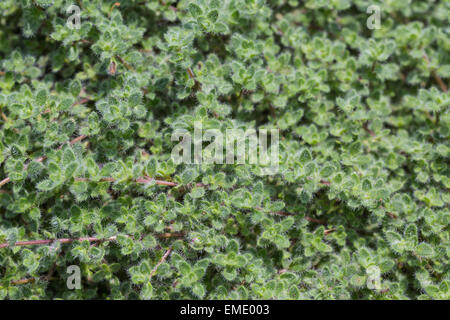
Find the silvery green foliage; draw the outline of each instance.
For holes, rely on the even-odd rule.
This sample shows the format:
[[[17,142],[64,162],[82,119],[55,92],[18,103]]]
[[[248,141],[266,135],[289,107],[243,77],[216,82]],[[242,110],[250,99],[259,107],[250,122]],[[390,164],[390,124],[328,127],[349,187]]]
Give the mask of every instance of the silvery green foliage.
[[[449,95],[445,90],[450,76],[449,1],[281,0],[206,0],[122,1],[119,6],[107,0],[4,0],[0,2],[0,104],[2,115],[0,135],[0,179],[10,178],[0,194],[0,242],[11,245],[0,249],[0,297],[10,299],[72,298],[77,299],[449,299],[449,127]],[[258,176],[258,166],[225,164],[175,165],[169,155],[175,143],[169,138],[176,128],[191,130],[198,120],[204,129],[253,128],[280,129],[280,168],[276,176]],[[79,237],[118,238],[114,241],[59,243],[37,246],[12,246],[18,241]],[[368,6],[378,4],[381,10],[381,29],[370,30],[366,26]],[[66,288],[68,266],[81,267],[81,290]],[[74,3],[81,8],[81,27],[72,29],[67,26],[67,8]],[[176,187],[134,181],[144,176],[177,183]],[[88,136],[76,144],[65,143],[81,135]],[[379,272],[377,286],[370,281]],[[20,279],[35,279],[20,285]]]

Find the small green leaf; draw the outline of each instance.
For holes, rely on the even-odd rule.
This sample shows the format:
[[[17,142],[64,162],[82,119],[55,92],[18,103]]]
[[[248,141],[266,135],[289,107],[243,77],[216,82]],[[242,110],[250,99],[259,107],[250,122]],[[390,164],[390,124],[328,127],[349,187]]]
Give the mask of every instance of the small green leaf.
[[[197,18],[203,14],[203,12],[201,8],[197,5],[193,3],[190,3],[188,8],[191,14],[194,18]]]
[[[213,10],[209,12],[207,16],[210,21],[215,22],[217,19],[219,14],[217,10]]]
[[[192,288],[192,291],[194,295],[195,295],[199,298],[203,298],[205,296],[206,292],[204,286],[200,283],[196,282]]]
[[[193,182],[196,177],[196,171],[193,169],[187,169],[182,173],[181,178],[182,184],[184,184],[185,185],[190,183]]]
[[[417,246],[416,245],[415,251],[418,256],[425,258],[430,258],[434,256],[435,254],[433,249],[432,246],[426,243],[422,243]]]
[[[62,161],[63,159],[63,165],[67,166],[68,165],[71,163],[76,161],[76,158],[74,153],[71,148],[66,148],[64,151]]]
[[[64,174],[67,179],[72,177],[74,173],[78,167],[78,163],[74,162],[73,162],[68,165],[67,166],[65,170]]]
[[[203,197],[205,193],[205,189],[202,187],[195,187],[191,190],[190,195],[191,197],[195,199]]]
[[[49,191],[53,189],[54,189],[55,185],[53,181],[51,180],[45,180],[41,182],[37,185],[37,188],[42,191]]]
[[[312,158],[310,151],[306,149],[305,149],[301,152],[299,160],[301,164],[305,164],[313,159]]]
[[[364,179],[362,183],[362,190],[365,191],[370,191],[372,188],[372,186],[369,180],[368,179]]]
[[[327,166],[323,168],[320,172],[321,177],[326,178],[327,178],[333,174],[334,172],[334,168],[331,166]]]
[[[47,100],[47,91],[44,89],[40,89],[42,90],[39,90],[36,96],[36,103],[41,106],[45,104]]]
[[[77,97],[78,97],[81,91],[81,84],[79,80],[72,80],[69,86],[70,93],[71,91],[72,96]]]

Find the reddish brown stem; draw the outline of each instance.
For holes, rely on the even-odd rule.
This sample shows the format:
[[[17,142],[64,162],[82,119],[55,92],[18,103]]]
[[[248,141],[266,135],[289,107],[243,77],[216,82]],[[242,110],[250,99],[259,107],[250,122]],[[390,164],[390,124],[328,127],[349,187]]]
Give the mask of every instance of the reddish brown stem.
[[[173,182],[166,181],[154,179],[150,177],[146,176],[147,177],[141,177],[136,179],[136,182],[141,183],[151,183],[152,181],[156,181],[154,182],[159,185],[172,186],[177,186],[177,183]]]
[[[305,219],[311,222],[320,224],[325,225],[328,223],[326,221],[311,217],[307,216],[305,216]]]
[[[13,285],[20,285],[29,283],[33,283],[37,280],[34,278],[25,278],[27,279],[16,280],[12,280],[11,283]]]
[[[78,137],[68,142],[72,145],[86,138],[88,136],[84,135],[82,135]],[[61,146],[57,149],[61,149],[62,148],[62,144]]]
[[[434,71],[431,72],[431,73],[433,77],[440,87],[443,92],[447,93],[448,90],[446,85],[439,75]]]
[[[368,124],[367,122],[363,124],[363,128],[371,137],[375,137],[376,135],[375,133],[368,128]]]
[[[272,212],[272,214],[284,216],[289,216],[293,215],[286,212],[278,211],[276,212]]]
[[[154,182],[159,185],[172,186],[177,186],[177,183],[167,181],[159,180],[148,177],[140,177],[136,179],[135,178],[135,182],[144,184]],[[118,181],[114,178],[110,177],[105,177],[100,179],[101,182],[113,182]],[[75,181],[80,182],[90,182],[94,180],[92,180],[88,178],[75,178]]]
[[[92,100],[89,98],[84,98],[82,99],[81,99],[75,102],[72,106],[77,106],[75,105],[83,104]]]
[[[305,216],[305,219],[311,222],[317,223],[325,225],[328,223],[326,221],[310,217],[309,216]],[[279,211],[275,211],[277,212],[271,212],[271,214],[273,214],[283,216],[291,216],[295,215],[287,212]],[[260,207],[255,207],[255,209],[263,211],[262,210],[264,209]]]
[[[112,6],[109,13],[110,16],[112,12],[115,7],[119,7],[120,6],[120,2],[115,2]]]
[[[151,279],[156,272],[159,266],[165,261],[172,251],[172,248],[169,248],[165,253],[160,260],[153,269],[150,274],[150,277]]]
[[[150,183],[154,181],[157,185],[169,186],[173,187],[178,186],[178,184],[174,182],[167,181],[155,179],[151,177],[145,176],[144,177],[140,177],[135,179],[134,182],[144,184]],[[110,177],[105,177],[100,179],[100,181],[105,182],[113,182],[117,181],[117,179]],[[80,178],[75,178],[75,181],[86,182],[94,182],[94,181],[88,178],[78,177]],[[196,183],[195,186],[200,187],[205,187],[205,184],[201,183]]]
[[[46,240],[37,240],[23,241],[19,241],[10,246],[9,243],[1,243],[0,248],[13,247],[19,246],[42,245],[48,245],[56,242],[63,243],[71,243],[75,241],[103,242],[108,241],[115,241],[117,238],[117,236],[112,236],[114,237],[104,238],[89,237],[69,238],[52,239]],[[184,233],[180,232],[176,233],[171,233],[155,234],[154,236],[157,238],[173,238],[184,237]]]
[[[1,181],[0,182],[0,187],[10,182],[10,178],[8,177],[6,178]]]
[[[159,238],[180,238],[184,237],[184,233],[180,232],[176,233],[167,233],[153,235],[156,237]]]
[[[390,212],[386,212],[386,214],[390,217],[394,219],[395,219],[399,218],[394,214]]]
[[[440,86],[441,90],[445,92],[445,94],[448,90],[446,85],[440,77],[436,72],[437,71],[433,70],[432,69],[431,74],[439,86]],[[425,57],[424,58],[428,65],[430,62],[428,57],[426,53],[423,57]]]
[[[113,237],[103,239],[99,238],[91,237],[69,238],[64,238],[49,240],[41,240],[21,241],[17,242],[12,246],[18,246],[39,245],[43,245],[50,244],[55,242],[66,243],[70,243],[76,241],[84,241],[86,240],[90,242],[108,241],[112,241],[116,240],[117,236],[113,236]],[[0,248],[10,247],[9,243],[2,243],[4,244],[0,244]]]
[[[326,185],[331,185],[331,182],[330,182],[326,180],[322,179],[321,178],[320,183]],[[310,180],[314,180],[313,179],[312,177],[306,177],[306,179]]]
[[[272,104],[270,102],[269,105],[269,110],[271,115],[273,119],[276,119],[276,113],[274,108]]]
[[[193,79],[195,79],[195,76],[191,68],[189,67],[188,66],[187,71],[188,75]]]
[[[129,64],[121,57],[117,55],[116,58],[130,71],[134,71],[134,68]]]

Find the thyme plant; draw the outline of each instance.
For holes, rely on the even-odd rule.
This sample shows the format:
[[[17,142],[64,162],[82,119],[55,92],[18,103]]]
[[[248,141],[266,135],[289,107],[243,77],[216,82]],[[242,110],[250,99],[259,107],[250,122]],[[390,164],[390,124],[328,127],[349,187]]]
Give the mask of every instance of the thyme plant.
[[[447,89],[450,72],[449,1],[377,0],[126,0],[1,0],[0,13],[0,299],[449,299],[449,203],[450,99]],[[196,121],[205,129],[279,130],[279,164],[276,174],[262,175],[260,166],[248,163],[176,163],[170,155],[177,142],[170,139],[177,128],[193,132]],[[72,270],[79,270],[79,283],[73,282]]]

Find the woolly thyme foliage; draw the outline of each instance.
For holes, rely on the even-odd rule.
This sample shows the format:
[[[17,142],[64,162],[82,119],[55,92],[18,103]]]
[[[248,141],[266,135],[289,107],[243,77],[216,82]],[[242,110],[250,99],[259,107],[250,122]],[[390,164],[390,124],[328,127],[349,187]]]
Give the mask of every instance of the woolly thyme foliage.
[[[0,104],[1,110],[0,167],[0,297],[11,299],[63,298],[68,299],[229,299],[449,299],[449,131],[450,127],[448,81],[450,74],[449,2],[445,1],[320,1],[272,0],[120,1],[4,0],[0,2]],[[206,129],[280,129],[279,171],[275,176],[259,176],[257,166],[230,164],[175,165],[169,156],[176,143],[170,137],[177,127],[193,130],[196,120]],[[66,284],[69,266],[81,268],[81,290],[71,290]],[[380,6],[380,29],[367,29],[368,6]],[[81,27],[69,28],[67,8],[74,4],[80,8]],[[43,245],[22,246],[24,240],[63,239]]]

